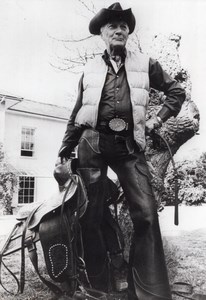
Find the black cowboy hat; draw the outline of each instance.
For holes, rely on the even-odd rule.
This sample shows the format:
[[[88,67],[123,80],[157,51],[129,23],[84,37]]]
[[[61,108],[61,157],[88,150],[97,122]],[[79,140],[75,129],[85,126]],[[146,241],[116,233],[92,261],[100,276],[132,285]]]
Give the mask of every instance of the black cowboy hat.
[[[108,9],[104,8],[99,11],[92,19],[90,22],[89,26],[89,30],[91,34],[98,35],[100,34],[100,28],[106,24],[111,21],[116,21],[114,20],[122,21],[126,22],[129,28],[129,34],[131,34],[134,30],[136,21],[131,9],[131,8],[124,10],[122,8],[119,2],[117,2],[108,7]]]

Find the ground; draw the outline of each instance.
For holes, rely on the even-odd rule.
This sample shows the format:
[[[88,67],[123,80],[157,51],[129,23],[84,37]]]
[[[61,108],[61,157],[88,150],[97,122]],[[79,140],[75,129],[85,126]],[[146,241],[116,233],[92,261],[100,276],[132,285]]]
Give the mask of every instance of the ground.
[[[174,209],[173,207],[169,207],[160,214],[160,221],[164,244],[166,258],[169,272],[169,276],[171,284],[177,282],[185,282],[191,284],[195,293],[206,294],[206,217],[205,219],[206,212],[206,206],[201,206],[195,207],[181,206],[179,209],[179,226],[175,226],[173,222]],[[183,299],[175,295],[173,299]]]
[[[178,226],[173,225],[173,208],[168,208],[164,211],[160,213],[160,221],[167,263],[169,272],[169,276],[171,284],[175,282],[186,282],[192,284],[195,293],[206,294],[206,222],[205,218],[206,212],[206,206],[191,208],[180,207],[180,225]],[[24,294],[16,296],[8,295],[0,286],[0,300],[11,300],[15,299],[20,300],[54,300],[54,295],[41,283],[28,258],[26,264],[26,281]],[[12,217],[6,219],[2,217],[0,219],[0,241],[3,241],[3,237],[8,233],[10,223],[10,228],[14,221]],[[11,267],[17,276],[19,276],[19,256],[16,254],[6,259],[6,264]],[[7,288],[15,292],[16,285],[13,279],[10,275],[5,275],[4,268],[2,271],[2,279],[6,280]],[[44,275],[45,271],[45,268],[42,261],[42,257],[40,254],[40,270]],[[173,298],[175,300],[184,299],[174,295]],[[120,295],[116,297],[112,299],[120,299]],[[126,297],[121,298],[126,300]]]
[[[206,238],[205,240],[206,233],[206,229],[199,229],[191,232],[187,232],[183,233],[179,236],[165,237],[164,239],[169,273],[170,281],[171,283],[178,282],[185,282],[191,284],[195,293],[206,294],[206,255],[205,251],[206,247]],[[183,299],[176,296],[174,295],[174,299]]]

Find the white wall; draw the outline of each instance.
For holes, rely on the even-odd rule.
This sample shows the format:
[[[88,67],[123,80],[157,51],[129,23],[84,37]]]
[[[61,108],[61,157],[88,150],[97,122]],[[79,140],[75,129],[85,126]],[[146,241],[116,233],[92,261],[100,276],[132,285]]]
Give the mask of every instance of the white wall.
[[[4,136],[5,120],[5,105],[2,101],[2,103],[0,103],[0,142],[4,143]]]
[[[8,159],[16,164],[20,165],[25,168],[27,167],[39,166],[46,167],[47,175],[51,174],[54,165],[64,132],[66,128],[66,121],[64,121],[42,117],[37,117],[32,115],[16,113],[7,111],[6,115],[5,128],[5,151]],[[20,157],[21,143],[21,130],[23,126],[35,128],[35,152],[34,157]]]
[[[39,201],[44,200],[50,196],[57,188],[57,184],[53,177],[53,172],[56,159],[66,127],[67,121],[43,117],[37,117],[34,115],[25,114],[8,111],[6,112],[5,129],[5,152],[7,160],[16,168],[21,171],[25,170],[25,171],[29,172],[30,176],[34,176],[36,181],[35,194],[35,201]],[[35,145],[34,151],[35,151],[34,157],[20,157],[21,149],[21,130],[23,126],[35,128],[35,137],[34,141]],[[17,198],[15,195],[14,200],[14,207],[17,203]]]
[[[49,200],[49,199],[53,194],[57,192],[58,188],[58,185],[56,181],[53,177],[51,178],[47,178],[37,177],[36,180],[36,196],[35,201],[38,201],[43,202]]]

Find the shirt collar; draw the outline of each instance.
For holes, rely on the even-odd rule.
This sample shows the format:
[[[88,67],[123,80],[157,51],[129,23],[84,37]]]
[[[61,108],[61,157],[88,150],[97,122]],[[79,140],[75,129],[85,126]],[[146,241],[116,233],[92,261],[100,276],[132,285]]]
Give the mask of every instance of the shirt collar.
[[[111,62],[110,61],[111,58],[107,51],[108,50],[105,50],[102,56],[102,57],[107,65]],[[126,47],[122,55],[122,63],[126,62],[125,61],[126,55],[127,54]]]

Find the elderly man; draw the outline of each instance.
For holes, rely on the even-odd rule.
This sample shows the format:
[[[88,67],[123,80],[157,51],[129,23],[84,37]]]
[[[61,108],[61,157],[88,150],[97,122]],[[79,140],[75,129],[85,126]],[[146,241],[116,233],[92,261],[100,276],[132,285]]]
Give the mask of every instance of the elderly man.
[[[107,272],[107,252],[101,227],[107,179],[106,175],[108,166],[116,173],[125,194],[134,228],[134,234],[130,251],[128,281],[128,299],[152,300],[156,299],[172,299],[168,279],[158,220],[156,204],[150,181],[151,178],[144,155],[145,143],[145,132],[150,133],[153,129],[161,126],[169,117],[178,115],[185,97],[185,93],[181,86],[164,71],[159,63],[145,55],[131,52],[125,48],[128,37],[135,29],[135,17],[130,9],[123,10],[119,3],[114,3],[107,9],[101,9],[90,22],[89,29],[91,34],[100,35],[107,47],[102,56],[97,56],[86,64],[83,75],[80,80],[77,101],[67,125],[67,127],[59,153],[59,158],[69,158],[74,147],[78,144],[78,171],[84,180],[88,193],[89,203],[87,211],[82,222],[83,237],[85,252],[85,259],[88,273],[92,286],[99,288],[98,283],[104,284],[104,279]],[[167,97],[159,113],[146,121],[146,115],[149,99],[149,87],[163,91]]]

